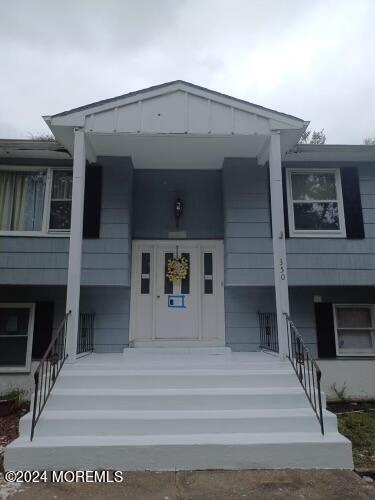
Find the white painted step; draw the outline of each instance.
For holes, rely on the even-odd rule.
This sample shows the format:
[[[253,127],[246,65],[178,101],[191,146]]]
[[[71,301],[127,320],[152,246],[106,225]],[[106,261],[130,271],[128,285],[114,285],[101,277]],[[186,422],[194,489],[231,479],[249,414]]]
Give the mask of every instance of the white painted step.
[[[62,371],[57,383],[59,388],[85,388],[89,389],[109,387],[122,389],[135,388],[154,388],[158,387],[169,388],[175,388],[234,387],[298,387],[299,383],[294,373],[290,370],[276,370],[227,370],[220,369],[204,370],[162,370],[155,372],[155,370],[123,370],[113,369],[104,371],[100,370],[76,370]]]
[[[124,410],[68,411],[54,411],[48,410],[43,413],[36,429],[36,436],[78,436],[93,435],[97,436],[112,435],[135,435],[166,434],[247,433],[287,432],[316,432],[320,430],[319,424],[316,417],[311,408],[304,409],[258,410],[162,411],[128,411]],[[331,413],[325,412],[324,416],[326,432],[334,432],[337,428],[336,417]],[[21,419],[20,430],[20,435],[29,435],[31,427],[31,414]]]
[[[64,410],[68,409],[83,410],[100,410],[104,408],[115,410],[200,410],[279,408],[305,408],[310,406],[301,387],[265,388],[213,388],[133,389],[115,389],[111,388],[99,389],[61,389],[56,386],[51,394],[46,408],[50,410]]]
[[[352,469],[351,449],[349,441],[337,433],[327,433],[324,437],[319,433],[284,433],[242,434],[190,434],[134,436],[89,436],[37,437],[31,443],[25,439],[19,438],[8,446],[5,456],[5,470],[34,470],[49,469],[65,470],[115,469],[120,470],[164,470],[290,468],[331,468]]]
[[[150,347],[128,348],[124,348],[123,353],[124,357],[135,356],[139,359],[143,356],[155,357],[155,355],[164,357],[179,356],[195,356],[193,357],[202,356],[206,357],[209,356],[223,356],[230,355],[232,351],[230,347],[165,347],[161,346],[159,347]]]

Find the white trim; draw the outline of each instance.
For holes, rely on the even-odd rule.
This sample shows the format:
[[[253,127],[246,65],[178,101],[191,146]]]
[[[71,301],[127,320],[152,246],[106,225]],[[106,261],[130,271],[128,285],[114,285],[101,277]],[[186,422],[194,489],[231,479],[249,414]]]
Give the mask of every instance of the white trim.
[[[287,168],[286,171],[287,203],[289,226],[289,233],[290,237],[321,238],[346,238],[346,232],[344,208],[342,192],[341,177],[340,168]],[[297,173],[302,173],[306,174],[311,173],[333,173],[335,177],[335,186],[337,195],[337,199],[333,200],[322,200],[321,202],[333,202],[338,204],[338,212],[340,228],[339,230],[299,230],[295,229],[295,223],[293,206],[294,202],[303,203],[319,203],[321,200],[294,200],[292,194],[292,174]]]
[[[68,273],[66,293],[66,312],[70,312],[67,323],[66,349],[68,356],[68,362],[74,363],[77,355],[77,344],[79,317],[79,309],[82,267],[82,238],[85,184],[86,162],[85,134],[83,129],[79,128],[74,130],[73,180],[72,193],[71,222]]]
[[[374,304],[359,303],[347,304],[336,303],[333,304],[334,320],[335,344],[336,352],[337,357],[343,358],[348,357],[357,357],[365,356],[363,357],[375,356],[375,315]],[[367,350],[363,349],[361,350],[348,352],[344,353],[340,352],[338,334],[338,330],[367,330],[371,333],[372,343],[372,350]],[[355,328],[355,327],[348,328],[344,328],[338,327],[337,313],[337,309],[342,308],[362,308],[366,308],[370,310],[372,327]]]
[[[274,281],[278,332],[279,352],[280,357],[283,358],[288,355],[288,336],[287,327],[284,314],[289,314],[289,295],[285,236],[284,219],[284,210],[282,180],[281,151],[280,134],[275,132],[271,135],[269,153],[269,178],[272,228],[273,261],[274,265]]]
[[[7,366],[5,367],[0,365],[0,373],[8,373],[25,372],[29,372],[31,367],[31,360],[33,337],[34,330],[35,308],[35,303],[26,303],[22,302],[16,303],[12,303],[0,302],[0,309],[11,308],[20,308],[29,309],[29,318],[27,338],[26,356],[25,357],[26,361],[24,366]]]
[[[11,165],[0,165],[0,171],[13,172],[40,172],[42,171],[46,173],[46,178],[44,198],[44,203],[42,225],[42,231],[24,231],[0,230],[0,236],[23,237],[69,237],[70,233],[70,230],[58,230],[49,228],[50,208],[51,204],[52,182],[53,172],[58,170],[61,171],[72,171],[72,167],[66,166],[51,167],[47,166],[25,166],[19,165],[15,166]]]

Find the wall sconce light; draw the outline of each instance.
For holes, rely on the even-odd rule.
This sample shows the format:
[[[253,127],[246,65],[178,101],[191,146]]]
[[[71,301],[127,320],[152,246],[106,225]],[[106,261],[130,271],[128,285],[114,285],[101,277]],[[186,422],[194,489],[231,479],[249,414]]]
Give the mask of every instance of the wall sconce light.
[[[181,199],[179,198],[177,198],[175,202],[175,213],[176,223],[176,227],[178,227],[180,218],[183,213],[183,203]]]

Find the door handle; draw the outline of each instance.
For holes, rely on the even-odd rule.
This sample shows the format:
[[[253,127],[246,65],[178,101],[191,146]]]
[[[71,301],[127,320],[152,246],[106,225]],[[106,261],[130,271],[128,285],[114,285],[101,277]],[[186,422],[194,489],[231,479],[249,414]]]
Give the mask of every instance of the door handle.
[[[156,298],[160,299],[160,295],[159,296],[158,294]]]

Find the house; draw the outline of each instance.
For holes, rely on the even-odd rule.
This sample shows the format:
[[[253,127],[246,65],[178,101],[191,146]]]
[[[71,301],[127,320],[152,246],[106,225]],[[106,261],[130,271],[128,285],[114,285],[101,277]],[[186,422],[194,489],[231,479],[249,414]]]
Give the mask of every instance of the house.
[[[181,81],[176,81],[44,117],[57,141],[0,140],[0,345],[1,387],[28,385],[35,394],[31,412],[21,420],[20,437],[6,449],[6,469],[85,468],[141,469],[240,468],[352,468],[351,444],[337,432],[336,418],[324,409],[326,393],[330,398],[343,391],[347,397],[375,397],[375,352],[374,319],[375,289],[375,148],[371,146],[298,145],[298,141],[308,125],[307,121]],[[37,368],[34,387],[31,373]]]

